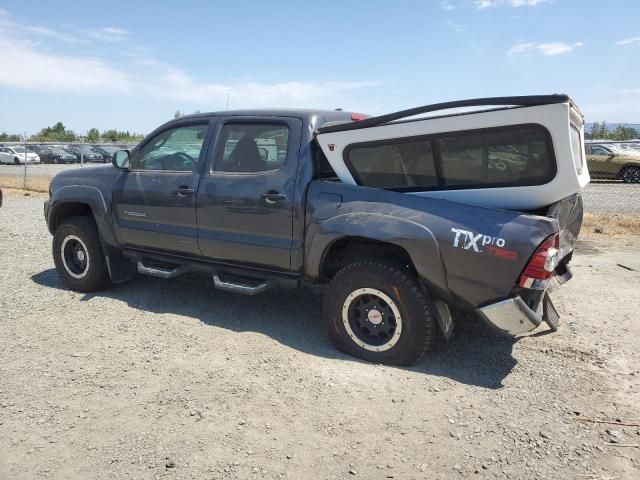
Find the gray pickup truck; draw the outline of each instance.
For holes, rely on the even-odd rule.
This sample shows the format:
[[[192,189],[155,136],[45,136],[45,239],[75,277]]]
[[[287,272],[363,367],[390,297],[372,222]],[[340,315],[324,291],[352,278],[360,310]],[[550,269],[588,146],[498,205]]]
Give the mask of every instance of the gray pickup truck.
[[[582,221],[581,188],[590,180],[584,162],[583,117],[568,96],[551,95],[467,100],[427,106],[377,117],[332,110],[266,110],[232,111],[184,116],[160,126],[132,150],[115,152],[112,165],[67,170],[53,177],[44,210],[48,228],[53,236],[53,256],[58,273],[67,287],[84,293],[129,280],[137,273],[167,278],[195,270],[212,275],[214,288],[253,295],[279,284],[326,283],[323,319],[329,335],[340,350],[372,362],[409,365],[431,350],[439,328],[447,339],[453,326],[449,306],[471,310],[499,330],[515,336],[532,330],[545,321],[556,330],[559,318],[548,295],[550,284],[564,283],[571,275],[568,265]],[[476,108],[464,113],[423,116],[455,107]]]

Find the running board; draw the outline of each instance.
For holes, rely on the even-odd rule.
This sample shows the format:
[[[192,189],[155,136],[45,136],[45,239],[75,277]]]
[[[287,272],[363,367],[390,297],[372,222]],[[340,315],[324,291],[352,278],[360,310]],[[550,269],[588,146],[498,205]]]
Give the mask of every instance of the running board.
[[[218,274],[213,274],[213,279],[215,288],[221,290],[248,295],[256,295],[261,293],[270,288],[273,284],[273,282],[269,280],[265,280],[254,286],[246,284],[222,280]]]
[[[180,266],[170,270],[160,268],[156,267],[149,267],[144,265],[142,261],[138,260],[137,265],[138,273],[152,276],[166,279],[171,278],[184,273],[185,269]]]

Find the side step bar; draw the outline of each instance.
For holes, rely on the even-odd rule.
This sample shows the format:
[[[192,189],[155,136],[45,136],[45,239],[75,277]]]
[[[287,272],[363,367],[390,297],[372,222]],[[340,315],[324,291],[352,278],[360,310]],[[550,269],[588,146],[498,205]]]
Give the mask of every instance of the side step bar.
[[[265,291],[274,285],[274,280],[258,279],[239,277],[232,275],[233,280],[223,278],[221,273],[212,273],[215,289],[248,295],[256,295]],[[182,265],[173,267],[169,264],[166,269],[160,266],[146,266],[140,258],[137,262],[137,267],[138,273],[151,276],[167,279],[192,271],[188,265]]]
[[[213,279],[215,288],[221,290],[237,293],[248,295],[256,295],[263,292],[272,286],[273,282],[269,280],[265,280],[255,286],[236,282],[226,281],[220,278],[219,274],[213,274]]]
[[[185,269],[182,267],[177,267],[173,269],[169,270],[156,267],[149,267],[144,265],[142,261],[138,260],[137,264],[137,268],[139,273],[152,276],[166,279],[175,277],[185,272]]]

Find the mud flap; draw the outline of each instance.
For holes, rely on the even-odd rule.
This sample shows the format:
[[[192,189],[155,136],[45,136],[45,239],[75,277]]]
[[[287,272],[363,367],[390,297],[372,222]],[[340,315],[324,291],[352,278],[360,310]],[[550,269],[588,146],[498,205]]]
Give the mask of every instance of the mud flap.
[[[560,319],[559,315],[552,302],[548,293],[545,293],[543,300],[543,319],[547,324],[550,328],[554,332],[558,331]]]
[[[453,321],[451,313],[449,308],[447,304],[441,300],[436,299],[432,302],[435,308],[435,312],[438,325],[444,337],[447,341],[451,338],[453,331]]]

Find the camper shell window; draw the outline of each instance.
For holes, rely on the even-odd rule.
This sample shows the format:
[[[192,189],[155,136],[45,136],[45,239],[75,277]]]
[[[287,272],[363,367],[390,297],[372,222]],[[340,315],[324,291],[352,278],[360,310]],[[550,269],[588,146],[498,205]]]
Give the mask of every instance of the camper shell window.
[[[551,136],[545,128],[539,125],[528,124],[495,128],[450,132],[431,135],[409,137],[354,144],[347,147],[344,152],[345,163],[358,184],[364,186],[404,191],[437,190],[536,185],[544,184],[554,179],[557,169]]]

